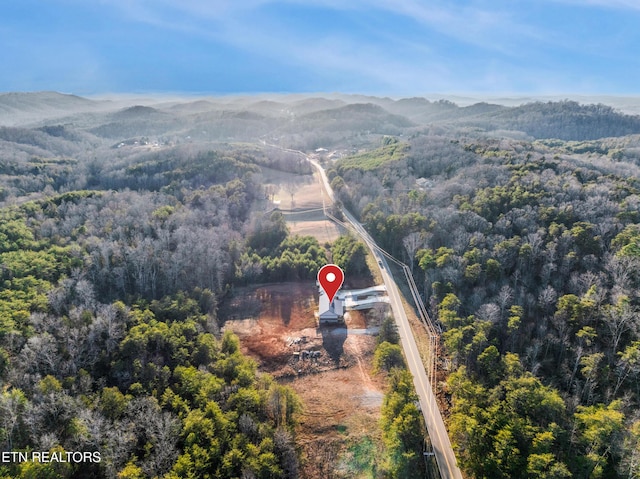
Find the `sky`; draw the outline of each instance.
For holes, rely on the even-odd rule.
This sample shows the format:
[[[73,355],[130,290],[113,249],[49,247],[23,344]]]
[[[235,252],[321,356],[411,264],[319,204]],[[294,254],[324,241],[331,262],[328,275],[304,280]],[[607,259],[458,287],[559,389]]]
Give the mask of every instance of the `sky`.
[[[0,9],[0,92],[52,90],[83,95],[106,93],[172,93],[195,94],[297,93],[338,92],[396,96],[438,94],[526,95],[585,94],[640,95],[640,0],[1,0]]]

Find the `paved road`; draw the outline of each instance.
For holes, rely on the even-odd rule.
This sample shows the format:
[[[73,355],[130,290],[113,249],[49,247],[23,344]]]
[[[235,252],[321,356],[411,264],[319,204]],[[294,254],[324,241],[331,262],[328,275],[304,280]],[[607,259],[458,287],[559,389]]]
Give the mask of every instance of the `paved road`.
[[[398,288],[389,270],[386,260],[377,250],[377,245],[361,224],[348,212],[343,210],[344,215],[356,230],[374,255],[382,263],[381,273],[386,286],[392,310],[397,324],[402,346],[406,356],[409,369],[413,376],[415,385],[419,400],[442,479],[462,479],[462,474],[458,467],[451,443],[423,364],[403,306]],[[316,168],[320,175],[326,192],[331,200],[335,200],[329,181],[321,165],[313,160],[309,159],[310,163]]]

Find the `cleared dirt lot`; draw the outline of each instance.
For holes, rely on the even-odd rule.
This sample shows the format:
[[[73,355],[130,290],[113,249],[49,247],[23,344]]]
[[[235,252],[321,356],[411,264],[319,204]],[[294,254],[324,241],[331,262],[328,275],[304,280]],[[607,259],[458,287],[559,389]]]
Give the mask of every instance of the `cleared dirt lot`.
[[[286,283],[247,288],[236,292],[235,297],[223,306],[220,314],[230,318],[224,325],[234,331],[240,338],[243,351],[258,362],[261,370],[270,373],[281,382],[290,386],[300,395],[304,405],[297,432],[298,441],[303,451],[303,477],[374,477],[379,453],[380,434],[378,423],[383,396],[383,379],[372,374],[372,360],[379,315],[360,312],[348,312],[343,325],[318,327],[314,315],[318,293],[314,282]]]
[[[323,193],[317,172],[312,175],[299,175],[263,168],[264,181],[274,185],[277,188],[272,200],[285,215],[291,234],[315,236],[321,244],[334,241],[340,234],[340,229],[332,222],[326,219],[322,210],[323,204]]]

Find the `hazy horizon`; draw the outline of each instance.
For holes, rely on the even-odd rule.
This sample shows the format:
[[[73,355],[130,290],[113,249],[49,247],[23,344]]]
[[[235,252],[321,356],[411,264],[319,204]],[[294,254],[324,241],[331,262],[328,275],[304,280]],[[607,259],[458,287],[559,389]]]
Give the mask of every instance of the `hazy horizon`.
[[[575,101],[582,104],[605,104],[625,114],[640,114],[640,95],[603,95],[571,94],[544,95],[526,94],[513,95],[453,94],[429,93],[418,95],[372,95],[361,93],[327,92],[254,92],[219,94],[200,92],[108,92],[89,94],[81,94],[70,91],[40,90],[38,91],[0,91],[0,96],[11,94],[44,94],[51,93],[75,96],[96,101],[107,101],[113,104],[120,104],[124,107],[136,104],[144,104],[149,106],[205,100],[215,103],[272,101],[285,103],[312,98],[338,99],[351,103],[366,102],[367,98],[383,100],[387,99],[395,101],[413,98],[422,98],[432,102],[443,100],[450,101],[461,107],[469,106],[481,102],[513,107],[535,102]]]

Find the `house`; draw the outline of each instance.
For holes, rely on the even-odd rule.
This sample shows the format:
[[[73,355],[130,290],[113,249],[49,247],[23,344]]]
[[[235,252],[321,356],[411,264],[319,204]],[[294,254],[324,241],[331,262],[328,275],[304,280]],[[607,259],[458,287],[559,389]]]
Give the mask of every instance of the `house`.
[[[318,318],[320,324],[334,324],[343,320],[344,308],[344,304],[343,300],[338,298],[337,294],[330,304],[328,298],[323,289],[319,286],[319,305]]]
[[[417,178],[415,182],[419,189],[424,190],[429,189],[433,189],[436,185],[436,183],[432,180],[424,178]]]

